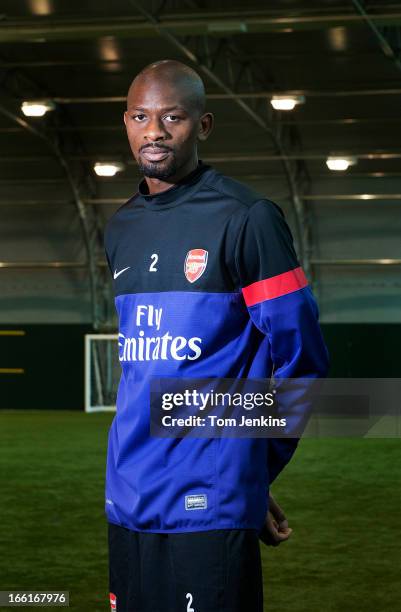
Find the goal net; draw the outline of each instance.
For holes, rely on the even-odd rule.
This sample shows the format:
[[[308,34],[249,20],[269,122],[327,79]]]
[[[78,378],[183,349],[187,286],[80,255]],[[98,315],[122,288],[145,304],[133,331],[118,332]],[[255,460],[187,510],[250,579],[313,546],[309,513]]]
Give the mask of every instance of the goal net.
[[[118,385],[121,374],[121,368],[118,357],[118,334],[85,334],[85,412],[116,411],[115,403]]]

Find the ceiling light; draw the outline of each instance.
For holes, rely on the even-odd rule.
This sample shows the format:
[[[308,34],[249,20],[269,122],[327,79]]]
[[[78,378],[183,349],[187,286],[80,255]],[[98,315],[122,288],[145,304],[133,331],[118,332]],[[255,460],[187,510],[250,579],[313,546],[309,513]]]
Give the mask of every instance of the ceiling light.
[[[34,117],[41,117],[47,112],[55,109],[55,103],[49,100],[32,100],[30,101],[24,101],[21,106],[21,110],[25,116]]]
[[[104,69],[111,72],[118,70],[122,70],[121,60],[122,56],[121,47],[119,41],[112,36],[105,36],[98,39],[98,47],[100,56],[104,63]]]
[[[124,164],[117,162],[97,162],[94,166],[94,171],[98,176],[107,177],[113,177],[118,172],[124,170]]]
[[[345,157],[340,156],[336,157],[327,157],[326,164],[329,169],[333,171],[343,171],[347,170],[349,166],[357,164],[357,159],[354,157]]]
[[[29,0],[29,7],[31,11],[34,15],[50,15],[54,10],[52,4],[53,4],[52,0]]]
[[[327,30],[327,35],[329,43],[332,49],[337,52],[342,52],[346,51],[349,43],[346,27],[335,27]]]
[[[296,105],[301,104],[305,102],[305,96],[300,96],[280,95],[282,96],[275,95],[270,100],[271,104],[275,110],[293,110]]]

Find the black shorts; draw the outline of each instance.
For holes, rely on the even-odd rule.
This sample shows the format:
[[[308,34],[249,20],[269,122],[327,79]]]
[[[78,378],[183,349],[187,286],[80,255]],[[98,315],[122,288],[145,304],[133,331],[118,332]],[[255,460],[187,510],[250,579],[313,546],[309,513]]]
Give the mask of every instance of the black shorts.
[[[258,534],[257,530],[216,530],[199,532],[162,534],[136,532],[108,522],[109,564],[109,581],[111,609],[117,612],[263,612],[263,595],[262,574]]]

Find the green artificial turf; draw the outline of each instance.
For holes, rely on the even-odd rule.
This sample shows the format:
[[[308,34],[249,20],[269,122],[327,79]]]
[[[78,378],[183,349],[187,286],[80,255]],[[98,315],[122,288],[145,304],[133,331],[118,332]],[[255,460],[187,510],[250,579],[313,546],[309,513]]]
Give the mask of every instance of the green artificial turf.
[[[271,489],[285,510],[294,531],[291,540],[274,549],[263,549],[265,597],[265,610],[272,612],[393,612],[401,608],[401,439],[338,439],[303,439],[295,456]]]
[[[304,439],[293,460],[274,485],[273,491],[288,516],[294,531],[291,540],[277,548],[262,547],[265,582],[265,610],[269,612],[394,612],[400,608],[401,594],[400,568],[401,564],[400,528],[401,514],[401,439]],[[81,612],[108,612],[107,545],[103,495],[107,434],[112,414],[87,414],[75,412],[2,411],[0,418],[0,590],[70,590],[70,610]]]

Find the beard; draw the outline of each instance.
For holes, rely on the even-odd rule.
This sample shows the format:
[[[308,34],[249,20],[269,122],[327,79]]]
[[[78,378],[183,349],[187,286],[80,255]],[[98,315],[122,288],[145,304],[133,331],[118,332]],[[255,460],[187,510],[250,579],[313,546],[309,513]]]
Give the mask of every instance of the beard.
[[[172,176],[176,173],[178,169],[177,162],[174,153],[167,159],[160,162],[153,162],[146,160],[144,160],[139,156],[138,165],[140,170],[143,175],[149,178],[153,178],[162,180],[168,178]]]

